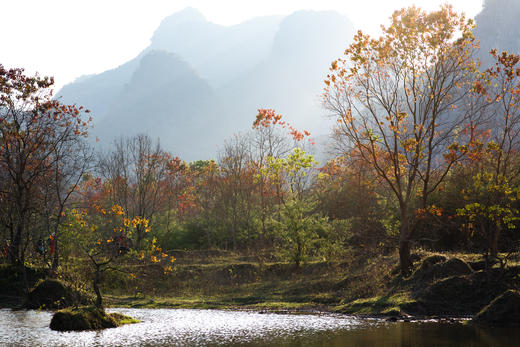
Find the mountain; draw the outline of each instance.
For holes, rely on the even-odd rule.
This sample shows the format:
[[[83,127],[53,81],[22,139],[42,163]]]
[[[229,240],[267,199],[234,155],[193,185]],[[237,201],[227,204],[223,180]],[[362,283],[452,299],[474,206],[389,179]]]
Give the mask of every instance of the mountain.
[[[114,69],[95,75],[85,76],[66,86],[57,93],[63,102],[83,105],[91,110],[94,118],[92,137],[98,137],[102,146],[106,146],[117,136],[146,132],[153,138],[160,137],[162,146],[186,160],[205,159],[215,157],[217,148],[232,134],[250,129],[258,108],[274,108],[299,129],[306,129],[319,136],[328,133],[332,122],[323,117],[320,95],[330,62],[341,55],[355,32],[348,18],[333,12],[300,11],[286,17],[275,16],[257,18],[234,26],[223,26],[208,22],[196,9],[188,8],[164,19],[151,38],[151,44],[135,58]]]
[[[198,11],[192,8],[188,8],[164,19],[152,37],[150,48],[174,52],[191,64],[197,72],[213,86],[218,87],[237,76],[242,74],[266,58],[271,48],[273,39],[277,32],[282,17],[278,16],[256,18],[241,24],[227,27],[208,22]]]
[[[236,100],[230,106],[229,113],[242,128],[250,124],[257,108],[273,108],[299,129],[306,129],[315,134],[327,134],[331,127],[332,121],[324,117],[324,112],[321,106],[321,96],[324,80],[331,62],[342,55],[354,33],[353,25],[344,17],[334,12],[299,11],[287,17],[281,22],[268,57],[246,74],[241,75],[222,89],[221,93],[226,100]]]
[[[484,66],[488,66],[492,61],[489,51],[494,48],[499,52],[505,51],[516,54],[520,54],[520,27],[518,24],[518,18],[520,18],[520,1],[516,0],[485,0],[482,11],[475,17],[476,25],[475,36],[480,40],[480,57]]]
[[[107,112],[108,116],[96,123],[94,133],[101,141],[102,145],[121,135],[134,135],[140,133],[147,133],[153,138],[159,137],[163,146],[169,149],[177,148],[182,149],[183,157],[194,158],[214,149],[208,145],[208,141],[217,141],[219,133],[207,125],[214,123],[213,118],[218,107],[218,101],[213,90],[205,80],[199,77],[193,69],[177,55],[165,51],[151,50],[140,59],[139,64],[128,81],[120,90],[111,103]],[[205,141],[196,142],[192,141],[195,136],[200,136]],[[202,113],[206,117],[198,117]]]

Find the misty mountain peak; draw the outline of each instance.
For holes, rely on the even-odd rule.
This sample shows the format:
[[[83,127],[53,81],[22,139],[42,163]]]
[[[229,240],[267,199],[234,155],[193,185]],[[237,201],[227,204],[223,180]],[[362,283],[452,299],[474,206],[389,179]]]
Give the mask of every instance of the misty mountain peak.
[[[204,22],[207,20],[202,13],[198,10],[192,7],[186,7],[186,8],[171,15],[167,17],[162,21],[161,25],[166,24],[178,24],[194,22]]]
[[[517,54],[520,53],[520,28],[517,24],[520,13],[520,1],[516,0],[486,0],[482,11],[475,18],[477,26],[475,32],[476,37],[480,40],[480,56],[485,67],[493,62],[489,54],[489,51],[494,48],[499,52],[506,51]]]
[[[354,27],[348,18],[334,11],[316,11],[302,10],[294,13],[286,17],[280,24],[279,30],[273,42],[273,54],[289,57],[297,57],[300,59],[315,59],[315,54],[309,54],[309,50],[315,52],[321,56],[325,56],[329,59],[340,55],[346,46],[347,41],[354,35]],[[332,50],[332,51],[325,54],[319,53],[319,50]],[[311,50],[307,47],[313,47]]]
[[[143,56],[137,69],[134,73],[131,81],[131,85],[141,85],[149,87],[151,85],[159,85],[185,78],[191,78],[191,76],[196,76],[196,72],[184,61],[180,57],[175,54],[161,50],[153,50]]]

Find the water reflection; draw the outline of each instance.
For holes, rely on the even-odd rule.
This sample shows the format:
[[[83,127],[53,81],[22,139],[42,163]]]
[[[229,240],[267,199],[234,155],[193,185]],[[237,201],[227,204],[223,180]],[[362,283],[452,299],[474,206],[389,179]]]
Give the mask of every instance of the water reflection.
[[[50,346],[204,346],[231,345],[263,346],[267,345],[288,346],[509,346],[520,345],[520,332],[510,329],[480,329],[458,323],[417,322],[413,323],[391,323],[332,315],[295,315],[263,314],[252,312],[237,312],[214,310],[131,309],[117,309],[116,311],[132,316],[143,321],[142,323],[99,331],[61,333],[52,331],[48,327],[52,313],[35,311],[13,311],[4,309],[0,311],[0,345],[21,346],[35,345]]]

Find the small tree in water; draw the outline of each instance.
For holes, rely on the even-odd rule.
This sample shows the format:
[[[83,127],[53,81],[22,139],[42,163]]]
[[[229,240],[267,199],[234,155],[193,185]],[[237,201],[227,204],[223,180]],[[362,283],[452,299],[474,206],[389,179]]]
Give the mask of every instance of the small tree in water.
[[[132,249],[132,235],[139,227],[149,233],[148,220],[138,217],[131,219],[125,218],[123,209],[118,205],[114,205],[108,210],[97,206],[98,215],[88,215],[86,211],[82,211],[75,209],[71,210],[68,215],[69,223],[65,226],[64,235],[68,243],[75,246],[76,254],[81,257],[86,257],[92,271],[92,286],[96,296],[96,306],[102,308],[103,302],[100,286],[106,272],[110,270],[123,271],[122,265],[133,255],[138,254]],[[154,239],[145,250],[141,250],[138,256],[141,260],[149,259],[152,263],[162,263],[165,273],[172,271],[171,264],[175,261],[175,257],[170,257],[155,245]],[[129,276],[136,278],[133,273],[128,272]]]

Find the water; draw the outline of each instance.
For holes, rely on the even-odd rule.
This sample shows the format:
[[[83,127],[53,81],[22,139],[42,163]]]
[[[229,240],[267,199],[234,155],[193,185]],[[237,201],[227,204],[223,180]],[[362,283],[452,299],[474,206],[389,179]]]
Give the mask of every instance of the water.
[[[41,311],[14,311],[6,309],[0,309],[0,346],[195,346],[215,346],[222,345],[253,346],[427,346],[520,346],[520,332],[514,329],[483,329],[465,325],[460,322],[450,323],[428,322],[402,322],[394,323],[377,320],[365,320],[337,315],[301,315],[263,314],[255,312],[240,312],[216,310],[154,309],[121,309],[112,310],[140,319],[141,323],[100,331],[76,332],[55,332],[48,328],[53,313]]]

